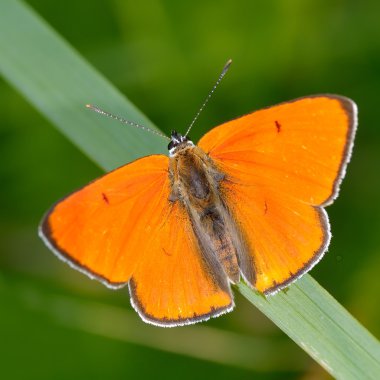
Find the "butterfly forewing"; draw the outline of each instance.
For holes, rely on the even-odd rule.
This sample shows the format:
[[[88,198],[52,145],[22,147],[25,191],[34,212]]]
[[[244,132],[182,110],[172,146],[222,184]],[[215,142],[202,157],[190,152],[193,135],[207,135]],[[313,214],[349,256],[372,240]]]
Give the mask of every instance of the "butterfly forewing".
[[[44,218],[40,228],[40,234],[49,247],[61,258],[67,261],[73,266],[89,275],[103,281],[107,286],[116,287],[127,283],[137,263],[150,244],[149,231],[159,223],[158,216],[162,209],[167,207],[165,201],[169,194],[169,185],[167,175],[168,158],[164,156],[150,156],[135,161],[111,172],[58,202],[51,209]]]
[[[213,129],[202,138],[198,145],[216,161],[221,163],[222,169],[232,178],[242,183],[273,188],[307,203],[315,205],[328,204],[337,193],[339,184],[344,174],[345,167],[350,156],[356,124],[356,105],[350,100],[343,97],[328,95],[303,98],[258,111],[231,121]]]

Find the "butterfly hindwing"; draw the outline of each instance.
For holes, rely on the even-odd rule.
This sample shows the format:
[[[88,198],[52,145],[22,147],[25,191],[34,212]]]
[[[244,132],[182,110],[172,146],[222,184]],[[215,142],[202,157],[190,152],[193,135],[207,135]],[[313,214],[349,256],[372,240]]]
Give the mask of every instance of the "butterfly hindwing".
[[[163,326],[172,326],[188,324],[214,317],[232,310],[233,302],[228,280],[221,266],[217,263],[212,267],[207,263],[201,252],[188,216],[180,203],[176,202],[170,207],[169,212],[161,216],[162,221],[156,235],[154,248],[138,266],[133,274],[130,284],[132,303],[144,320],[150,323]]]
[[[255,276],[252,285],[262,293],[269,294],[288,284],[310,269],[319,261],[328,245],[330,238],[329,225],[326,213],[323,208],[308,205],[271,189],[257,187],[253,185],[239,185],[227,183],[224,187],[225,198],[229,207],[245,237],[246,242],[253,257],[252,263]],[[253,268],[240,267],[245,279],[250,278],[246,275]]]

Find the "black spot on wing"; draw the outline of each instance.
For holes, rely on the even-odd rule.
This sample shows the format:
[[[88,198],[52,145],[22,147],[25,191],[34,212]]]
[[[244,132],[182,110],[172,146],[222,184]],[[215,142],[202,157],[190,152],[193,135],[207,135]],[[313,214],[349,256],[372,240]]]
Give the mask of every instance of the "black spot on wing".
[[[172,256],[172,254],[168,252],[165,248],[162,248],[163,253],[168,256]]]
[[[109,201],[109,199],[105,193],[102,193],[102,198],[105,203],[107,204],[111,203]]]

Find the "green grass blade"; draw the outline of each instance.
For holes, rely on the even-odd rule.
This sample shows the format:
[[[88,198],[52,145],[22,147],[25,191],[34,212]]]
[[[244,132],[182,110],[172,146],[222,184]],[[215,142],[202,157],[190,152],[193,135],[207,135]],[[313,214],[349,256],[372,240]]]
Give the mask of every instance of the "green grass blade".
[[[0,4],[0,73],[16,88],[43,114],[81,149],[102,167],[109,170],[138,157],[155,153],[166,153],[166,141],[160,137],[135,128],[125,126],[101,116],[85,108],[86,104],[90,103],[100,106],[106,110],[153,129],[154,125],[114,87],[84,60],[41,18],[21,2],[12,0],[2,0]]]
[[[27,6],[16,0],[3,0],[0,5],[0,72],[17,89],[44,115],[90,157],[106,169],[111,169],[139,156],[155,153],[165,152],[165,144],[159,137],[131,128],[125,128],[88,111],[83,107],[87,103],[95,103],[113,113],[119,114],[154,129],[148,120],[111,85],[88,64],[37,15]],[[334,376],[341,379],[378,378],[380,371],[380,354],[379,343],[341,306],[310,277],[307,275],[287,291],[266,299],[242,284],[238,285],[240,292],[270,318],[299,345]]]
[[[266,298],[258,294],[246,285],[242,283],[238,285],[239,291],[253,304],[269,317],[279,327],[332,375],[340,379],[378,379],[380,372],[380,347],[379,342],[309,275],[305,276],[294,284],[286,291],[280,292],[274,296]]]

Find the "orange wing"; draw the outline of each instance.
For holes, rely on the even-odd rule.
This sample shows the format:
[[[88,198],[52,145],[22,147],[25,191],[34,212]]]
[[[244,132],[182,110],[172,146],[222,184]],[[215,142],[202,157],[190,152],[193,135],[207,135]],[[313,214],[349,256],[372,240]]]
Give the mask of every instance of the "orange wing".
[[[227,183],[223,188],[230,210],[237,220],[238,225],[245,235],[249,249],[253,257],[252,263],[255,276],[253,286],[262,293],[270,294],[287,285],[309,270],[319,261],[328,245],[330,239],[329,226],[327,215],[323,208],[314,207],[282,194],[277,190],[258,187],[254,185],[244,185],[232,183]],[[252,273],[251,267],[241,269],[245,279],[251,278],[246,274]]]
[[[168,158],[164,156],[150,156],[135,161],[106,175],[56,203],[43,219],[40,228],[40,235],[48,246],[61,258],[75,268],[113,288],[121,287],[130,281],[130,289],[133,305],[145,321],[162,326],[171,326],[193,323],[232,310],[233,303],[227,279],[221,267],[208,265],[201,257],[188,217],[178,204],[174,205],[168,200],[170,195],[170,185],[168,175]]]
[[[129,280],[133,271],[150,241],[149,237],[152,231],[159,222],[158,216],[167,207],[167,200],[170,192],[167,172],[168,158],[162,155],[156,155],[142,158],[111,172],[58,202],[47,212],[40,226],[40,235],[48,246],[61,258],[75,268],[113,288],[125,285]]]
[[[146,322],[161,326],[175,326],[198,322],[231,311],[234,305],[229,284],[225,273],[219,262],[207,263],[202,256],[188,216],[180,203],[176,202],[172,205],[169,213],[163,217],[163,222],[156,234],[152,238],[152,247],[155,247],[154,251],[141,262],[133,273],[129,286],[134,308]]]
[[[227,277],[219,262],[215,261],[208,263],[202,256],[188,216],[180,203],[176,202],[171,207],[169,214],[161,216],[163,221],[155,237],[155,248],[138,266],[134,272],[130,284],[130,289],[133,305],[136,310],[146,322],[166,327],[189,324],[214,317],[232,310],[234,305]]]
[[[336,196],[350,156],[356,124],[356,106],[350,99],[332,95],[322,95],[303,98],[256,112],[224,124],[212,130],[201,139],[199,146],[208,153],[219,167],[227,176],[224,184],[226,201],[247,239],[250,246],[256,277],[253,284],[259,291],[270,294],[285,286],[310,269],[320,259],[327,247],[330,235],[327,215],[321,207],[330,204]],[[242,272],[248,273],[248,268],[241,268]]]

